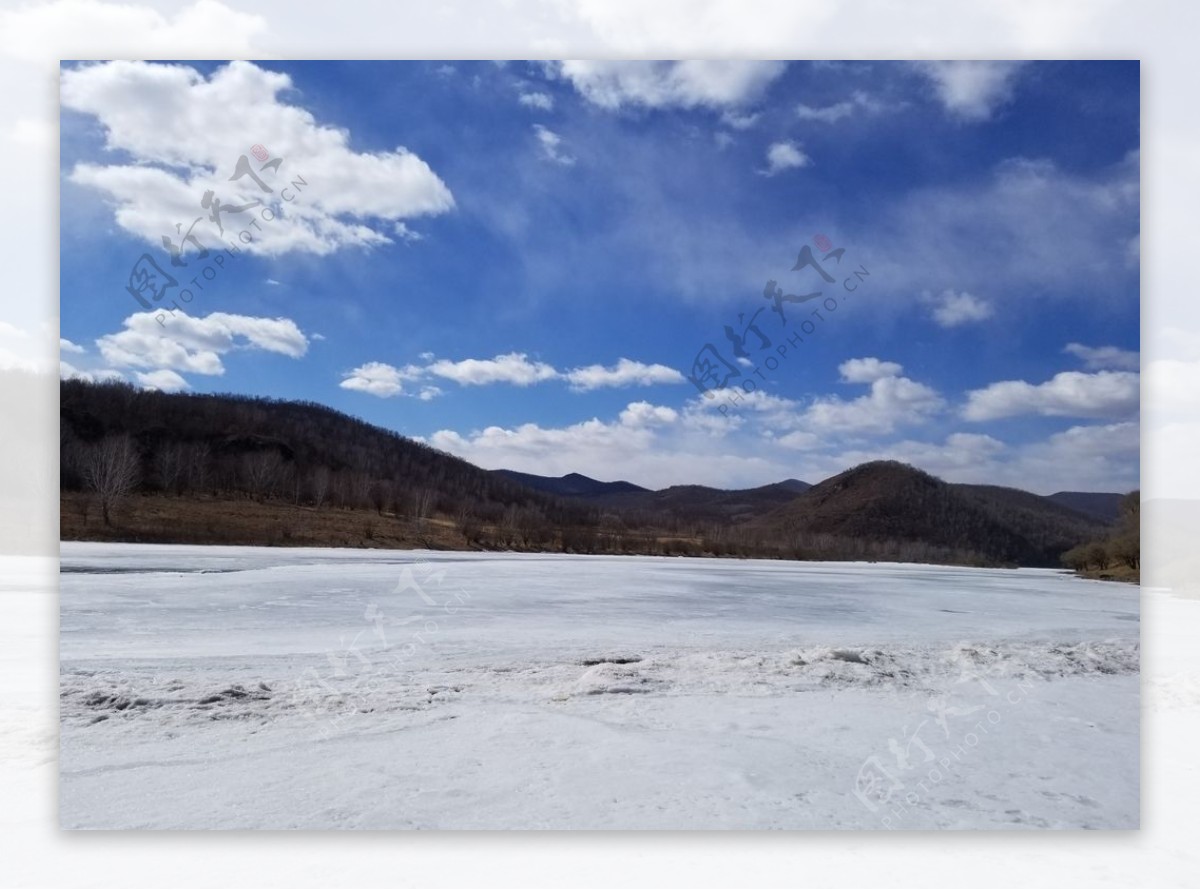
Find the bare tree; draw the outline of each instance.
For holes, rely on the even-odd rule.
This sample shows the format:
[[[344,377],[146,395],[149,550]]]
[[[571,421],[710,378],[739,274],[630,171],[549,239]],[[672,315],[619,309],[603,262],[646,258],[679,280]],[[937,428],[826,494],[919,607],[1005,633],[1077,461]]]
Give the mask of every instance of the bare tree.
[[[320,508],[324,503],[328,494],[330,485],[330,472],[327,466],[321,465],[316,467],[312,473],[310,486],[310,490],[313,501],[315,507]]]
[[[119,502],[136,487],[140,478],[140,459],[135,445],[128,435],[110,435],[97,444],[87,446],[82,455],[82,473],[86,487],[96,494],[100,502],[104,524],[112,525],[111,516]]]
[[[262,500],[270,497],[273,493],[282,471],[282,461],[278,452],[273,450],[266,450],[243,455],[242,468],[248,489]]]
[[[431,514],[435,495],[431,489],[426,488],[416,492],[413,497],[413,519],[418,530],[422,529],[425,521]]]
[[[181,443],[169,443],[161,446],[154,456],[154,469],[161,489],[165,492],[178,494],[186,473],[186,458],[184,447]]]

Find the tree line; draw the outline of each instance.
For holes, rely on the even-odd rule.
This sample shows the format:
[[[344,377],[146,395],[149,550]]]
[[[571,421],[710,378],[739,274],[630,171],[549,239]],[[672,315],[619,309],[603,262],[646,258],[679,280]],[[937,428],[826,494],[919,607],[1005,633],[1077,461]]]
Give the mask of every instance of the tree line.
[[[1124,496],[1120,504],[1120,522],[1112,533],[1104,537],[1091,540],[1067,550],[1061,557],[1064,565],[1078,572],[1105,572],[1115,566],[1121,566],[1133,572],[1140,572],[1140,491],[1134,491]]]
[[[285,506],[315,511],[357,531],[324,543],[373,540],[379,528],[400,529],[399,539],[423,546],[598,553],[935,562],[974,565],[1015,564],[1017,549],[1006,546],[1008,530],[964,513],[960,518],[937,499],[922,498],[909,479],[891,480],[895,502],[882,511],[857,503],[826,517],[816,507],[810,522],[758,521],[762,515],[720,521],[700,505],[629,509],[541,492],[421,443],[316,403],[236,395],[172,394],[137,389],[125,383],[60,382],[60,479],[64,508],[81,511],[79,529],[99,528],[105,539],[122,539],[121,515],[132,495],[252,502],[271,508]],[[201,540],[183,524],[155,531],[154,540]],[[273,538],[228,538],[225,543],[287,543],[286,529]],[[387,539],[399,546],[396,532]],[[209,541],[223,529],[210,530]]]

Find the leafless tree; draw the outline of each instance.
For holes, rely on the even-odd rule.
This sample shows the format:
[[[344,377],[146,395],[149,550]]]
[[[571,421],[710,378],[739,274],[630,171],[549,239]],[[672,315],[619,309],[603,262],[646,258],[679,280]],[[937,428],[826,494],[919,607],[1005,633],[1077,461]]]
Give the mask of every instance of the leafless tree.
[[[322,507],[328,495],[330,483],[330,472],[328,467],[321,465],[315,468],[311,476],[310,491],[314,506],[318,508]]]
[[[423,529],[425,520],[431,515],[435,494],[431,489],[426,488],[415,492],[413,496],[413,519],[418,530]]]
[[[242,462],[242,469],[248,489],[261,499],[269,497],[273,494],[275,486],[281,476],[282,462],[278,452],[271,450],[267,450],[244,455]]]
[[[163,445],[154,456],[154,467],[159,485],[164,492],[178,493],[186,473],[186,457],[183,444],[178,443]]]
[[[134,490],[140,480],[140,461],[136,446],[128,435],[110,435],[98,443],[85,447],[82,456],[81,467],[85,485],[96,494],[100,503],[104,524],[111,525],[112,514],[122,498]]]
[[[188,489],[194,494],[201,493],[207,486],[209,481],[211,449],[207,442],[192,442],[185,447],[185,471]]]

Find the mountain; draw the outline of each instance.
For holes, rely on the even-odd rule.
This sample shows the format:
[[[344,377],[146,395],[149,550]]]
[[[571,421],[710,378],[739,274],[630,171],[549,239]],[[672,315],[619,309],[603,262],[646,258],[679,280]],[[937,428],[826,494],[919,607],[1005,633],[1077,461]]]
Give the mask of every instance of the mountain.
[[[878,461],[857,466],[820,483],[750,525],[766,537],[787,540],[804,549],[831,543],[830,538],[842,542],[859,542],[864,555],[879,553],[881,558],[904,558],[1026,565],[1057,566],[1061,552],[1105,528],[1100,521],[1029,492],[991,486],[949,484],[911,466],[892,461]]]
[[[1120,515],[1120,503],[1123,493],[1080,492],[1062,491],[1048,496],[1049,499],[1078,512],[1083,513],[1106,522],[1116,522]]]
[[[75,379],[60,382],[61,487],[68,492],[86,489],[87,463],[105,438],[123,436],[131,439],[136,457],[137,490],[144,493],[274,501],[382,512],[457,515],[468,513],[491,522],[508,511],[529,511],[555,523],[583,521],[587,510],[482,469],[462,459],[316,403],[236,396],[142,391],[121,383],[92,384]]]
[[[559,477],[547,477],[504,469],[491,471],[497,475],[530,488],[562,497],[590,498],[605,495],[649,491],[644,488],[625,481],[602,482],[578,473],[572,473]]]
[[[728,490],[696,485],[679,485],[656,491],[617,494],[597,499],[596,503],[615,510],[668,517],[677,522],[738,523],[753,519],[791,501],[808,485],[795,479],[750,489]]]
[[[495,470],[496,474],[531,488],[561,497],[584,500],[590,505],[625,514],[637,514],[646,521],[656,518],[680,522],[740,522],[757,517],[789,501],[812,486],[799,480],[790,479],[752,489],[728,490],[696,485],[678,485],[654,492],[625,481],[601,482],[575,472],[561,477],[547,477],[507,470]]]
[[[870,559],[992,565],[1057,565],[1062,551],[1109,534],[1109,524],[1067,505],[1020,490],[982,485],[953,485],[896,461],[863,464],[811,487],[795,478],[743,491],[684,484],[653,492],[624,481],[603,482],[575,473],[558,478],[483,469],[424,444],[318,404],[239,396],[142,391],[123,383],[94,384],[71,380],[60,382],[60,528],[63,539],[296,546],[391,547],[730,556],[799,559]]]

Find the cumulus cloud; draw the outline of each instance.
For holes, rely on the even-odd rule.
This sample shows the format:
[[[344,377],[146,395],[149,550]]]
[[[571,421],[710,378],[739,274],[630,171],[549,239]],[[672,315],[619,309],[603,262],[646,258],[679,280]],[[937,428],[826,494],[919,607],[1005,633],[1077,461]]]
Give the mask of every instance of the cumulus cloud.
[[[1137,371],[1140,366],[1140,357],[1138,352],[1121,349],[1113,346],[1089,347],[1079,343],[1068,343],[1063,351],[1082,360],[1087,370],[1096,370],[1107,369]]]
[[[427,380],[432,377],[450,380],[463,386],[506,384],[524,387],[552,380],[565,380],[575,392],[589,392],[597,389],[682,383],[686,378],[678,371],[662,364],[649,364],[622,357],[612,366],[597,364],[561,372],[549,363],[529,359],[526,354],[513,352],[488,359],[435,360],[432,353],[422,353],[423,365],[410,364],[402,368],[379,362],[369,362],[346,374],[341,387],[383,397],[403,394],[402,382]],[[442,393],[437,387],[427,385],[417,397],[427,400]]]
[[[255,317],[218,312],[201,317],[172,314],[159,323],[156,313],[147,312],[133,314],[125,319],[123,330],[100,337],[96,342],[104,361],[118,368],[125,367],[164,369],[219,376],[225,372],[221,356],[234,350],[261,350],[299,359],[307,351],[308,339],[291,319]]]
[[[965,292],[958,292],[948,289],[938,296],[926,295],[922,301],[931,306],[931,314],[936,323],[943,328],[951,328],[985,320],[995,314],[992,305],[986,300]]]
[[[795,112],[798,119],[806,121],[811,121],[832,124],[861,112],[874,113],[883,110],[885,106],[862,91],[854,91],[850,99],[824,106],[814,106],[802,103],[796,106]]]
[[[437,360],[426,367],[428,373],[453,381],[464,386],[504,383],[520,386],[527,386],[546,380],[554,379],[560,375],[551,365],[541,362],[528,360],[526,354],[513,352],[488,359],[467,359],[459,361]]]
[[[553,109],[554,105],[554,100],[550,95],[544,92],[527,92],[520,95],[518,100],[521,105],[538,110],[548,111]]]
[[[601,107],[615,110],[627,105],[650,108],[698,108],[724,109],[735,108],[756,101],[785,70],[785,63],[764,61],[709,61],[693,60],[670,62],[640,61],[567,61],[551,63],[548,67],[551,72],[568,81],[589,101]]]
[[[607,367],[597,364],[568,371],[563,376],[576,391],[587,391],[608,387],[645,386],[659,384],[674,384],[684,382],[685,377],[677,370],[661,364],[645,364],[622,357],[615,366]]]
[[[82,354],[86,351],[85,348],[65,338],[60,338],[59,342],[60,346],[60,352],[65,353]]]
[[[786,478],[783,467],[755,449],[736,452],[721,449],[721,440],[703,436],[688,438],[679,413],[672,408],[637,402],[629,404],[615,420],[605,421],[595,418],[559,427],[545,427],[532,422],[513,427],[492,426],[465,434],[443,428],[428,438],[429,444],[489,469],[505,468],[541,474],[560,475],[575,471],[604,480],[626,479],[652,487],[691,483],[726,485],[762,484],[757,480]]]
[[[318,122],[310,112],[279,97],[293,88],[290,76],[236,60],[206,76],[188,65],[118,61],[66,69],[61,76],[62,107],[96,117],[105,134],[107,149],[131,154],[132,163],[80,163],[69,173],[72,181],[99,191],[114,203],[116,224],[159,248],[164,237],[202,217],[193,234],[213,245],[234,241],[240,231],[248,231],[252,241],[237,240],[241,250],[273,256],[295,251],[323,255],[347,246],[369,246],[390,243],[400,221],[448,212],[455,206],[451,192],[425,161],[400,145],[389,151],[358,153],[349,147],[350,133]],[[280,165],[272,169],[253,159],[249,169],[271,192],[265,191],[246,174],[232,182],[239,156],[248,156],[251,142],[263,145]],[[200,203],[208,191],[226,207],[219,224]],[[284,188],[299,181],[308,186],[291,185],[292,200],[284,202]],[[264,206],[233,211],[259,200]],[[263,207],[274,215],[268,222]]]
[[[382,362],[368,362],[344,374],[339,386],[344,389],[365,393],[382,398],[397,396],[404,392],[403,381],[415,379],[404,370]]]
[[[60,379],[67,380],[80,380],[92,383],[119,380],[123,380],[124,376],[121,372],[111,369],[87,370],[81,369],[66,361],[60,361],[59,370]]]
[[[928,79],[937,97],[948,112],[964,121],[981,121],[989,119],[996,109],[1011,99],[1014,83],[1022,66],[1021,62],[1001,61],[930,61],[913,63],[918,71]]]
[[[640,427],[664,425],[674,423],[678,418],[678,412],[667,406],[657,406],[645,401],[631,403],[620,413],[619,418],[621,424],[627,427]]]
[[[757,123],[761,116],[759,113],[745,113],[732,110],[724,112],[721,116],[721,123],[728,127],[737,130],[746,130],[751,128]]]
[[[571,166],[577,160],[563,149],[563,138],[558,134],[539,124],[535,124],[533,128],[535,135],[540,146],[544,157],[548,160],[564,166]]]
[[[773,176],[786,170],[806,167],[811,164],[811,159],[796,143],[789,141],[783,141],[770,144],[766,154],[767,167],[760,172],[767,176]]]
[[[874,357],[851,359],[839,365],[839,373],[844,381],[850,383],[872,383],[880,378],[898,376],[903,370],[902,366],[896,362],[883,361]]]
[[[871,382],[869,394],[852,400],[844,400],[837,397],[819,398],[807,407],[800,419],[800,429],[834,435],[881,434],[890,432],[899,425],[918,423],[939,412],[945,405],[944,399],[933,388],[907,378],[895,375],[878,377]]]
[[[149,372],[135,372],[136,382],[145,389],[166,392],[180,392],[188,389],[189,385],[183,377],[174,371],[163,369]]]
[[[1122,419],[1136,413],[1139,406],[1139,374],[1130,372],[1102,371],[1096,373],[1062,372],[1040,385],[1017,380],[1003,381],[969,392],[962,414],[967,420],[986,421],[1025,414],[1102,419]]]

